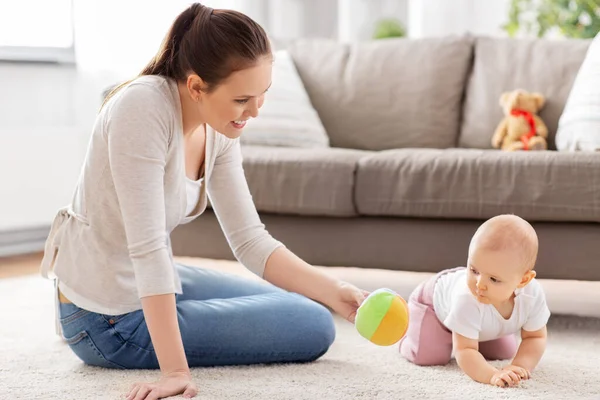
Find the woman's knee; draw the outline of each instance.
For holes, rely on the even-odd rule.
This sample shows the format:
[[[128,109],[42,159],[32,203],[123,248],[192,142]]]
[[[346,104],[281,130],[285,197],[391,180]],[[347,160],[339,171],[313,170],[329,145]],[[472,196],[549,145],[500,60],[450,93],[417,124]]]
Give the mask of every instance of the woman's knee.
[[[326,353],[335,340],[336,332],[333,316],[331,312],[324,306],[307,298],[301,297],[299,306],[303,326],[300,330],[305,337],[302,338],[306,346],[305,351],[307,355],[307,361],[316,360]]]
[[[315,330],[323,340],[323,346],[327,349],[332,345],[335,339],[336,334],[336,330],[334,321],[332,313],[324,306],[320,304],[313,302],[316,308],[314,312]]]

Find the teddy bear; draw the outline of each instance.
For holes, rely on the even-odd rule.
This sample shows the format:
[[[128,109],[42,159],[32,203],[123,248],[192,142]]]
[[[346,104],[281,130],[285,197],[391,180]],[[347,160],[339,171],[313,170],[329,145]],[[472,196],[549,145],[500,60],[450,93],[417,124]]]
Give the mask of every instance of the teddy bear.
[[[528,92],[522,89],[518,89],[510,92],[506,92],[501,95],[499,103],[504,112],[505,116],[497,127],[492,138],[492,147],[506,151],[529,150],[547,150],[547,145],[548,131],[547,127],[543,121],[537,114],[543,107],[545,103],[545,99],[543,95],[539,93]]]

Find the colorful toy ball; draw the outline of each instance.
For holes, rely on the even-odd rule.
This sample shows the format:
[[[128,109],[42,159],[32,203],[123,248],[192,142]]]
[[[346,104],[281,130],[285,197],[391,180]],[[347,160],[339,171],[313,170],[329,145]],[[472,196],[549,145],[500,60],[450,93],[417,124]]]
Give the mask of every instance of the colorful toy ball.
[[[375,344],[381,346],[389,346],[398,342],[406,333],[409,322],[409,313],[406,301],[399,295],[392,290],[383,288],[373,292],[366,298],[358,309],[355,321],[355,325],[360,335]]]

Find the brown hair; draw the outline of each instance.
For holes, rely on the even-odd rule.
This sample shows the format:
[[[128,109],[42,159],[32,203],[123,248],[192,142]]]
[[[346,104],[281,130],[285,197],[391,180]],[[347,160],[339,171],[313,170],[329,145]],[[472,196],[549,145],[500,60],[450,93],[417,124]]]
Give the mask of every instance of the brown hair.
[[[162,43],[158,52],[137,76],[152,75],[159,75],[179,81],[185,81],[188,73],[195,73],[207,84],[206,91],[211,91],[232,73],[252,66],[261,56],[271,56],[271,48],[268,37],[262,27],[245,14],[232,10],[210,8],[199,3],[194,3],[175,18]],[[104,99],[103,105],[120,89],[132,81],[127,81],[113,88]]]

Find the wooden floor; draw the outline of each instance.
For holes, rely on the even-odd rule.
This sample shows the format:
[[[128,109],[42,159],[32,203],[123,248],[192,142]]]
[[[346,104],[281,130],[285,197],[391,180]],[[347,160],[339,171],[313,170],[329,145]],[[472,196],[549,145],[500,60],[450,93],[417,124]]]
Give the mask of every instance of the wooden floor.
[[[16,257],[0,258],[0,279],[22,276],[27,275],[36,274],[39,272],[39,268],[42,258],[42,253],[36,253],[36,254],[17,256]]]

